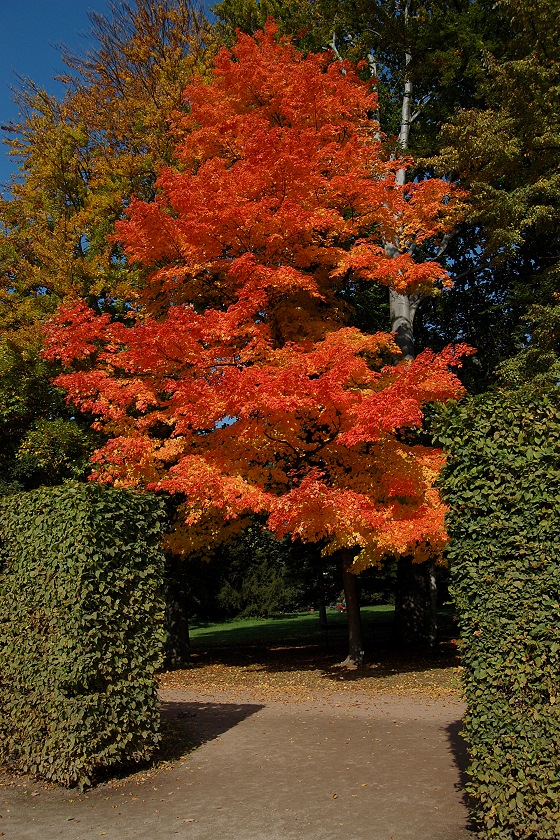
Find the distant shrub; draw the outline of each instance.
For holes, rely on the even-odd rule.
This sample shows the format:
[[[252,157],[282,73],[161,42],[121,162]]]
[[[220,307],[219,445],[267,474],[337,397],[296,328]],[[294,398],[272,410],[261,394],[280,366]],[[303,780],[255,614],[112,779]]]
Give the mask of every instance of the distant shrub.
[[[217,563],[222,566],[222,582],[215,602],[226,617],[266,617],[270,615],[286,613],[302,608],[309,599],[301,571],[302,561],[296,560],[293,545],[289,540],[278,541],[272,534],[257,527],[250,527],[233,542],[224,548]]]
[[[160,662],[163,640],[163,606],[161,598],[163,559],[160,549],[159,504],[153,496],[105,488],[91,484],[69,484],[0,498],[0,758],[15,769],[68,785],[86,785],[100,768],[148,760],[158,742],[159,723],[155,671]]]
[[[451,588],[458,610],[461,631],[467,711],[465,733],[470,755],[470,794],[474,797],[483,838],[499,840],[559,840],[560,824],[560,397],[518,392],[481,397],[444,416],[440,438],[450,452],[440,488],[451,509],[447,519],[450,536]]]

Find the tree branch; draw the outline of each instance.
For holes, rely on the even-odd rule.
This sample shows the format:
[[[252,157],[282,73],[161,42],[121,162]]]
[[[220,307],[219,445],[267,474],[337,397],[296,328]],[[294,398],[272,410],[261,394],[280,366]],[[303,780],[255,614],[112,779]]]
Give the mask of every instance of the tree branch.
[[[422,108],[432,99],[433,94],[429,93],[424,97],[418,105],[417,109],[412,115],[410,119],[410,125],[420,116]]]

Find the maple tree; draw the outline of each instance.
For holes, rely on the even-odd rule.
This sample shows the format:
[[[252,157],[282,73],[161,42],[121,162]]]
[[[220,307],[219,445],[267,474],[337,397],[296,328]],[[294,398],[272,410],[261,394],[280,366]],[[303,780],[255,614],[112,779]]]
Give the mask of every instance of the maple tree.
[[[287,4],[274,0],[223,0],[214,9],[220,20],[218,27],[227,39],[237,26],[249,34],[271,14],[277,17],[281,31],[294,33],[302,49],[320,50],[329,46],[339,58],[362,59],[373,79],[378,97],[376,115],[383,133],[385,153],[401,157],[411,149],[417,161],[412,168],[403,166],[394,171],[399,185],[427,176],[418,163],[418,155],[433,154],[438,147],[437,132],[457,107],[471,107],[476,100],[476,80],[481,64],[472,59],[479,54],[492,26],[492,19],[482,13],[479,0],[434,0],[418,3],[413,0],[383,0],[379,2],[352,2],[325,0],[291,0]],[[356,307],[352,319],[353,324],[368,329],[389,329],[396,334],[396,342],[405,358],[411,358],[423,348],[433,346],[425,337],[426,326],[434,333],[440,348],[444,346],[437,331],[441,321],[432,314],[446,308],[447,295],[436,296],[437,303],[430,306],[433,296],[360,284],[349,294]],[[437,592],[435,559],[419,564],[410,556],[398,558],[395,598],[394,640],[400,645],[433,648],[437,637]],[[465,247],[464,231],[455,230],[442,240],[410,244],[418,260],[435,259],[457,273],[458,256]],[[399,255],[398,244],[387,238],[384,245],[389,255]],[[466,246],[471,254],[475,246],[471,239]],[[459,294],[453,295],[456,311]],[[478,348],[479,340],[471,342]]]
[[[460,214],[460,197],[449,183],[438,179],[402,184],[394,176],[411,161],[384,158],[378,125],[371,119],[378,101],[371,83],[360,78],[360,68],[324,53],[303,55],[270,24],[254,37],[240,34],[234,46],[217,54],[211,83],[196,78],[184,91],[189,114],[176,116],[176,167],[161,171],[154,202],[135,199],[116,230],[130,260],[150,270],[137,304],[123,317],[93,311],[84,301],[62,307],[48,331],[49,355],[71,368],[55,380],[81,410],[93,414],[109,441],[94,454],[94,480],[176,494],[183,501],[168,544],[177,554],[201,550],[258,512],[274,534],[322,544],[323,552],[341,556],[347,586],[353,574],[389,555],[440,555],[446,541],[442,505],[433,483],[443,459],[440,450],[415,443],[414,430],[421,424],[424,404],[460,396],[462,388],[451,367],[459,365],[466,347],[450,348],[396,364],[400,352],[391,333],[364,334],[350,325],[345,292],[358,282],[380,283],[400,293],[432,293],[449,281],[437,262],[414,260],[411,247],[445,236]],[[351,636],[351,659],[361,662],[361,640]],[[386,254],[385,241],[395,242],[399,253]]]
[[[391,296],[390,305],[377,293],[361,294],[360,322],[401,326],[402,346],[411,354],[427,346],[437,349],[461,339],[477,347],[476,359],[460,375],[472,393],[491,388],[504,373],[510,381],[558,381],[555,373],[558,348],[558,149],[558,0],[421,0],[289,0],[223,0],[215,9],[228,36],[237,25],[249,32],[277,7],[282,30],[294,32],[303,48],[319,49],[333,43],[341,55],[367,59],[369,68],[378,79],[379,121],[390,142],[409,148],[420,166],[406,172],[406,178],[421,177],[424,170],[444,172],[470,190],[469,211],[438,258],[449,270],[455,285],[442,296]],[[402,558],[398,564],[394,633],[406,643],[426,635],[435,638],[434,609],[428,609],[422,591],[429,593],[434,606],[434,568],[427,562],[424,569]],[[400,620],[407,612],[412,620]]]

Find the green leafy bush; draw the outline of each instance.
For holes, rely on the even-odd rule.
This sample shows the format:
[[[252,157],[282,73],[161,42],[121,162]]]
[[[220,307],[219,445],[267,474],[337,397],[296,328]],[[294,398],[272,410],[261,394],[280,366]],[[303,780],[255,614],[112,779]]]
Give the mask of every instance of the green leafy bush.
[[[451,453],[440,484],[443,495],[451,509],[448,516],[452,593],[458,609],[462,639],[467,711],[464,728],[470,755],[470,793],[475,800],[482,838],[517,840],[557,840],[560,835],[560,394],[539,395],[519,391],[481,397],[444,414],[439,437]]]
[[[161,592],[164,560],[160,550],[159,504],[153,496],[83,484],[68,484],[0,498],[0,758],[17,770],[68,785],[87,785],[98,769],[150,759],[159,738],[159,719],[155,678],[164,640]]]
[[[224,567],[222,584],[217,596],[217,605],[227,617],[262,617],[290,612],[304,607],[306,590],[300,573],[303,559],[298,563],[294,556],[293,544],[288,540],[279,541],[268,532],[254,526],[248,528],[242,535],[224,548],[218,561]],[[304,547],[302,554],[307,554]]]

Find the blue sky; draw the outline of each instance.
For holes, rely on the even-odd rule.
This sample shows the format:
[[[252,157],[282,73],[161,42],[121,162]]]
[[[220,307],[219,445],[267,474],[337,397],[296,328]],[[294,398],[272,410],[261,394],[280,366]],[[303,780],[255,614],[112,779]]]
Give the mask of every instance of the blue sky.
[[[108,0],[0,0],[0,125],[17,119],[17,108],[13,103],[10,87],[18,84],[16,74],[28,77],[55,95],[63,89],[52,78],[65,70],[56,47],[57,44],[63,43],[76,52],[84,52],[88,43],[86,35],[90,28],[87,12],[91,10],[106,13],[108,9]],[[18,168],[16,161],[7,157],[3,144],[0,153],[0,184],[5,184],[10,174]]]

